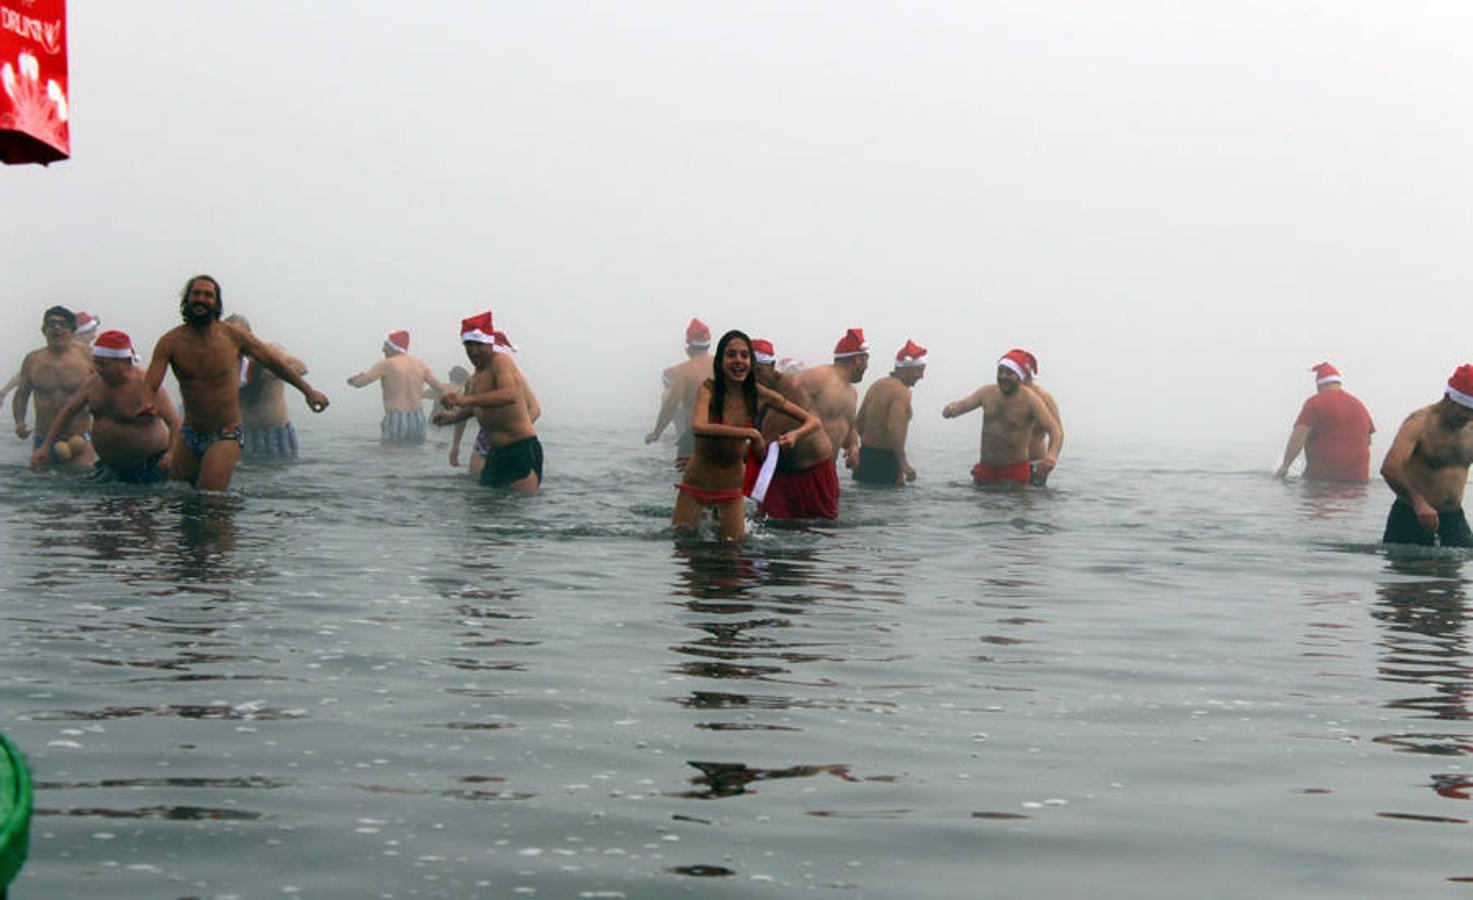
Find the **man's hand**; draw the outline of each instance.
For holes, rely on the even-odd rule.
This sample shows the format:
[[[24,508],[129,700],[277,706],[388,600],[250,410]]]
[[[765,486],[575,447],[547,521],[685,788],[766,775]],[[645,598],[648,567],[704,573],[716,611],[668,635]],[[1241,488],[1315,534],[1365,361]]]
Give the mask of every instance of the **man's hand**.
[[[941,414],[944,419],[949,419],[954,417],[958,414],[955,411],[956,403],[948,403],[943,409]]]
[[[432,414],[431,419],[432,424],[439,426],[451,425],[455,423],[456,419],[454,414],[444,410],[438,410]]]
[[[786,431],[778,437],[777,442],[778,446],[783,449],[789,449],[794,446],[797,440],[796,431]]]
[[[910,465],[906,463],[903,468],[903,476],[905,481],[910,482],[914,482],[917,478],[916,470]]]
[[[1274,476],[1276,479],[1283,480],[1286,478],[1289,469],[1289,465],[1282,465],[1276,472]]]
[[[327,396],[321,392],[314,389],[308,391],[305,395],[306,401],[309,409],[315,413],[319,413],[326,409],[329,404],[329,400]]]
[[[462,404],[465,396],[463,393],[456,391],[450,391],[442,395],[439,400],[440,405],[448,410]]]
[[[1045,478],[1052,472],[1056,465],[1056,460],[1050,457],[1046,457],[1035,464],[1033,470],[1035,475],[1041,478]]]
[[[859,463],[859,452],[857,447],[848,447],[843,449],[845,465],[847,469],[855,469]]]
[[[644,442],[646,445],[651,444],[657,441],[659,436],[657,432],[651,431],[645,435]]]
[[[449,453],[449,463],[451,467],[458,468],[460,464],[459,457],[459,446],[451,446]]]
[[[32,454],[29,465],[31,470],[38,471],[47,465],[49,461],[51,448],[49,444],[37,449]]]
[[[18,438],[23,440],[30,435],[30,430],[24,419],[15,423],[15,432]]]
[[[1419,524],[1427,533],[1435,534],[1439,531],[1440,520],[1436,510],[1424,500],[1419,498],[1414,504],[1414,510]]]

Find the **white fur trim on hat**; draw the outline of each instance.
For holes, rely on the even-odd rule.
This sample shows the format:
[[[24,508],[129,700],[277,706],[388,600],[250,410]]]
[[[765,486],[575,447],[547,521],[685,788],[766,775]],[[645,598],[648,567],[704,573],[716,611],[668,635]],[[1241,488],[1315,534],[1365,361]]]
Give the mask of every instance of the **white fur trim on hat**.
[[[494,344],[495,340],[494,335],[488,334],[478,329],[472,329],[461,333],[460,339],[462,343],[471,342]]]
[[[1009,369],[1019,376],[1019,378],[1026,380],[1028,378],[1028,374],[1024,367],[1010,358],[1004,357],[998,360],[998,365]]]
[[[1446,388],[1445,394],[1455,402],[1468,408],[1473,408],[1473,396],[1462,392],[1452,387],[1450,383]]]
[[[127,359],[136,359],[131,346],[123,348],[112,348],[97,346],[92,346],[91,355],[95,357]]]
[[[1333,383],[1342,383],[1342,378],[1338,375],[1329,375],[1316,379],[1316,386],[1322,386]]]
[[[916,358],[898,358],[895,363],[896,368],[915,367],[919,367],[927,365],[928,356],[924,355]]]

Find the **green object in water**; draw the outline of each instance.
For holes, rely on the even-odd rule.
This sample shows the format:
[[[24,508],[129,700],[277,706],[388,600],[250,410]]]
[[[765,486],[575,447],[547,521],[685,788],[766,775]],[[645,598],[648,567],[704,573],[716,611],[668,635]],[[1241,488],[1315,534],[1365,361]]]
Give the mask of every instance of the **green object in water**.
[[[0,894],[7,887],[19,872],[27,856],[29,840],[29,827],[32,811],[32,787],[24,759],[18,750],[4,735],[0,735]]]

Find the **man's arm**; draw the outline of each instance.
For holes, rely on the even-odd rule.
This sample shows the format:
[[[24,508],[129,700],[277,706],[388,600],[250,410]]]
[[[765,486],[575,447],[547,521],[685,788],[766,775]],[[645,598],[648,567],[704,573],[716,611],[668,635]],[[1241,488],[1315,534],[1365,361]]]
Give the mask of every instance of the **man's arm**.
[[[1049,411],[1047,406],[1037,394],[1032,394],[1032,403],[1035,420],[1044,426],[1048,436],[1048,449],[1043,460],[1036,464],[1035,471],[1045,477],[1056,467],[1063,436],[1062,429],[1058,421]]]
[[[349,385],[356,388],[361,388],[373,383],[383,377],[387,369],[387,360],[380,360],[368,369],[352,376],[346,380]]]
[[[171,359],[172,345],[172,332],[168,332],[155,345],[145,377],[146,394],[153,394],[160,390]]]
[[[821,420],[808,410],[793,402],[778,392],[758,384],[759,402],[765,402],[770,409],[775,409],[800,422],[799,427],[783,432],[778,439],[779,447],[787,448],[818,430],[822,425]]]
[[[1439,525],[1439,515],[1426,499],[1411,486],[1406,474],[1406,466],[1414,453],[1422,435],[1425,424],[1426,412],[1422,411],[1411,415],[1401,426],[1384,460],[1380,471],[1382,476],[1398,497],[1412,506],[1420,525],[1430,533],[1437,533]]]
[[[942,411],[943,418],[953,418],[965,414],[982,406],[987,388],[985,385],[963,399],[946,404]]]
[[[908,426],[912,416],[912,398],[908,388],[902,395],[894,398],[889,407],[886,425],[887,438],[900,463],[903,477],[908,481],[916,481],[917,474],[908,462],[906,451],[906,443],[908,435]]]
[[[433,371],[428,364],[423,364],[422,369],[422,381],[434,391],[433,397],[437,398],[453,390],[454,386],[441,381],[434,375]]]
[[[40,447],[33,452],[30,465],[32,469],[41,469],[49,460],[51,449],[66,424],[86,406],[90,393],[100,377],[94,373],[87,378],[83,383],[65,402],[56,412]]]
[[[1311,432],[1310,425],[1295,425],[1287,441],[1281,464],[1274,476],[1280,479],[1286,478],[1289,469],[1304,447]]]
[[[513,362],[502,355],[497,355],[492,361],[489,374],[492,385],[491,389],[474,394],[465,394],[453,391],[443,394],[440,401],[443,407],[497,407],[511,405],[521,399],[523,390],[521,377]]]
[[[644,440],[646,444],[654,443],[673,419],[675,411],[679,408],[679,399],[680,393],[679,382],[677,381],[669,385],[665,390],[662,396],[661,404],[653,430],[646,435]]]
[[[524,396],[530,420],[534,423],[540,418],[541,410],[540,402],[529,384],[523,379]]]
[[[284,354],[278,353],[251,333],[235,326],[231,325],[242,352],[264,365],[280,379],[290,384],[302,393],[309,408],[314,412],[322,412],[329,404],[329,400],[325,395],[311,387],[289,364]]]
[[[0,386],[0,399],[15,389],[19,382],[21,375],[18,371],[14,376],[2,386]]]
[[[23,439],[29,436],[29,429],[26,424],[26,417],[29,398],[33,389],[30,373],[30,365],[31,359],[28,355],[19,374],[15,395],[12,399],[12,410],[15,422],[15,432],[19,438]]]

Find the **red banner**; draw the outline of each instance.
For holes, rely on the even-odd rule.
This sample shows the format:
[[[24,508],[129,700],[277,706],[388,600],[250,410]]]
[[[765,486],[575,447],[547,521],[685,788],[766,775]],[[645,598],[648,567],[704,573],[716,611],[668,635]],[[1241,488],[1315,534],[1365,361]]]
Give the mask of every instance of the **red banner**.
[[[0,0],[0,161],[8,164],[35,162],[46,164],[70,156],[65,11],[65,0]]]

